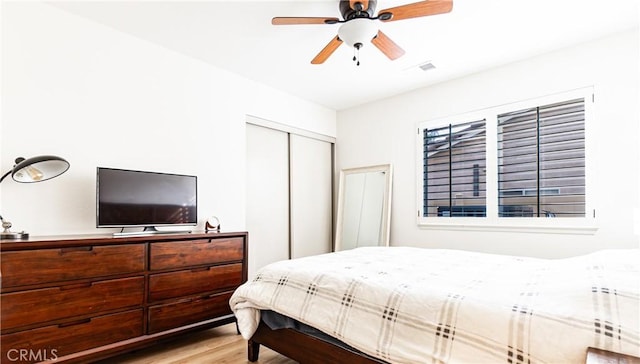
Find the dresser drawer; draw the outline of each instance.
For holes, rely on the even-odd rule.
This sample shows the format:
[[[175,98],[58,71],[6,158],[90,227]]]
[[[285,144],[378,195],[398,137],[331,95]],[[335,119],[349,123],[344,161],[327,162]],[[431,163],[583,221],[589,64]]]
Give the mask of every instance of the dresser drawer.
[[[0,306],[1,312],[0,316],[2,331],[18,327],[58,320],[74,316],[89,315],[116,309],[142,305],[144,296],[144,276],[102,281],[73,285],[9,293],[0,295]]]
[[[239,261],[243,259],[244,255],[244,240],[241,238],[231,238],[227,239],[207,239],[172,242],[166,242],[152,243],[150,249],[150,266],[151,270],[159,270],[185,267],[190,266],[211,264],[225,262]]]
[[[3,288],[19,286],[106,276],[120,274],[143,272],[145,268],[145,244],[133,244],[131,245],[91,246],[53,249],[46,249],[26,251],[10,251],[2,252],[0,258],[2,262],[1,271]]]
[[[136,337],[143,334],[143,309],[138,309],[121,313],[97,317],[89,320],[74,322],[64,325],[57,325],[28,330],[1,336],[2,344],[2,363],[20,363],[41,361],[43,357],[55,361],[58,357],[92,348],[101,346]],[[34,359],[29,361],[15,360],[21,350],[27,353],[26,358],[30,356]]]
[[[206,297],[180,301],[170,304],[149,307],[149,334],[171,329],[190,324],[231,314],[229,300],[233,292],[226,292],[219,294],[213,295]]]
[[[242,264],[238,263],[228,265],[205,267],[191,270],[187,270],[165,273],[154,274],[149,277],[149,300],[150,302],[208,292],[234,289],[242,283]]]

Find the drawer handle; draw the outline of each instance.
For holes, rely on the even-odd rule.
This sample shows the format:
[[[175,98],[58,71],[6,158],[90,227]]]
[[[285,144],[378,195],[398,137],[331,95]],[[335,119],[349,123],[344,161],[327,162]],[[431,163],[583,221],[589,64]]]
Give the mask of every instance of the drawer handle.
[[[202,267],[198,268],[195,268],[191,269],[191,272],[199,272],[206,271],[210,270],[211,267]]]
[[[92,282],[86,282],[88,283],[83,283],[68,285],[63,286],[59,287],[60,291],[70,290],[83,288],[87,288],[92,286]]]
[[[85,246],[83,247],[76,247],[60,248],[60,253],[62,254],[76,252],[89,252],[93,250],[93,246]]]
[[[59,323],[58,328],[63,328],[78,325],[89,323],[91,322],[91,318],[86,318],[88,319],[84,319],[72,322],[60,324]]]
[[[206,301],[214,297],[216,295],[214,294],[210,295],[204,296],[196,298],[195,298],[190,301],[192,303],[200,303],[204,301]]]
[[[230,242],[230,240],[214,239],[209,239],[205,241],[208,243],[213,243],[226,244]]]

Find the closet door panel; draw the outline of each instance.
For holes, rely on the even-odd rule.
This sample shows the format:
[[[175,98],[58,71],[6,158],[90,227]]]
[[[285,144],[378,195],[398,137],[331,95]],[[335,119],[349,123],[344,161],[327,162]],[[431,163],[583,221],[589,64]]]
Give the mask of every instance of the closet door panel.
[[[293,134],[290,134],[290,200],[291,242],[291,258],[297,258],[312,255],[327,253],[332,251],[332,143]]]
[[[247,123],[247,226],[251,239],[248,249],[248,271],[249,281],[253,278],[258,269],[272,262],[289,259],[289,156],[288,133],[254,125]]]

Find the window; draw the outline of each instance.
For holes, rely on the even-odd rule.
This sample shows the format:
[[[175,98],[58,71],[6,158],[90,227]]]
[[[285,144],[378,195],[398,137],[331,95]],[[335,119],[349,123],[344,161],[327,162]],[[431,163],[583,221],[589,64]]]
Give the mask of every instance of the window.
[[[474,225],[515,226],[516,223],[534,227],[563,224],[580,228],[593,208],[588,192],[588,141],[587,124],[591,114],[592,92],[590,88],[497,107],[458,116],[421,123],[418,129],[419,152],[418,219],[419,224]]]
[[[541,217],[585,217],[585,134],[584,99],[575,99],[569,101],[515,111],[498,115],[498,169],[499,217]]]
[[[485,179],[486,167],[486,129],[484,120],[472,122],[446,126],[432,129],[425,129],[423,134],[424,172],[424,206],[425,216],[486,216],[486,183]]]

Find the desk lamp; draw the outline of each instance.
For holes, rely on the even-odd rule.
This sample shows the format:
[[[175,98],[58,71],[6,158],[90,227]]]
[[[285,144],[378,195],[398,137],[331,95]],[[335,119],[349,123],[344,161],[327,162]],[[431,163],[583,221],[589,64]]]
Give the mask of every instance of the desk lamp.
[[[56,177],[62,174],[68,170],[71,165],[64,159],[56,156],[47,155],[43,156],[38,156],[27,159],[21,157],[16,158],[14,167],[10,170],[0,177],[0,183],[11,174],[12,179],[17,182],[24,183],[42,182]],[[29,235],[23,231],[21,232],[11,232],[10,229],[12,225],[10,222],[6,221],[0,216],[3,230],[0,234],[0,239],[27,239]]]

